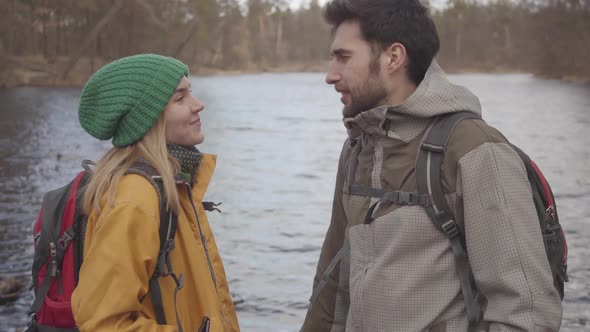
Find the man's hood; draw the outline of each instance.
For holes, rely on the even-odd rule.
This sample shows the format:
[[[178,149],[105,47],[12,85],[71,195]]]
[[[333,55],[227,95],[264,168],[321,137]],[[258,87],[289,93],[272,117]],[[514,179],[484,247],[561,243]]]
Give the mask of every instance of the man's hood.
[[[481,106],[478,98],[466,88],[451,83],[435,60],[433,60],[426,73],[424,78],[413,93],[401,104],[395,106],[383,105],[361,113],[351,118],[345,118],[344,123],[351,137],[356,137],[362,132],[373,135],[387,136],[405,141],[410,141],[423,131],[431,121],[431,118],[442,114],[466,111],[481,115]]]

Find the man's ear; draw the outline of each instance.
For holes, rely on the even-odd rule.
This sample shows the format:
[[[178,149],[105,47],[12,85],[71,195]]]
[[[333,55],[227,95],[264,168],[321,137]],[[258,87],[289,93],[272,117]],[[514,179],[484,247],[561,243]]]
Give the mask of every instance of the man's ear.
[[[394,43],[385,50],[386,60],[387,61],[385,65],[386,70],[390,73],[396,72],[401,68],[405,68],[407,61],[407,54],[406,49],[404,45],[400,43]]]

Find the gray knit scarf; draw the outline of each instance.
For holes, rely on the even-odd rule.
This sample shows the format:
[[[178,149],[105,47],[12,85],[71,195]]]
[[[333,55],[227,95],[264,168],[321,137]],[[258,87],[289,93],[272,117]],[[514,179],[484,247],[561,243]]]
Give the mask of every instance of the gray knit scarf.
[[[179,163],[181,168],[179,175],[182,179],[192,185],[198,169],[202,156],[200,152],[195,146],[189,147],[173,144],[166,144],[169,155],[176,159]]]

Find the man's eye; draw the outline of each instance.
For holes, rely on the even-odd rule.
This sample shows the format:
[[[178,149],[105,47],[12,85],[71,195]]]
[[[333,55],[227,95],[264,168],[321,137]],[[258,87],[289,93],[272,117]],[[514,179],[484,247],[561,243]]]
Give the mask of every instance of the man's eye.
[[[184,99],[184,95],[182,95],[176,100],[178,101],[182,101]]]

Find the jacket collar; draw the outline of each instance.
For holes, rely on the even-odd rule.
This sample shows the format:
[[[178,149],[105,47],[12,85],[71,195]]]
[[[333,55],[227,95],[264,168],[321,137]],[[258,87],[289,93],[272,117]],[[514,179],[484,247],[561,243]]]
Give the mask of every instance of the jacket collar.
[[[201,154],[202,158],[201,158],[199,167],[193,182],[192,185],[192,190],[193,198],[197,201],[202,201],[215,169],[217,156],[209,154]]]

